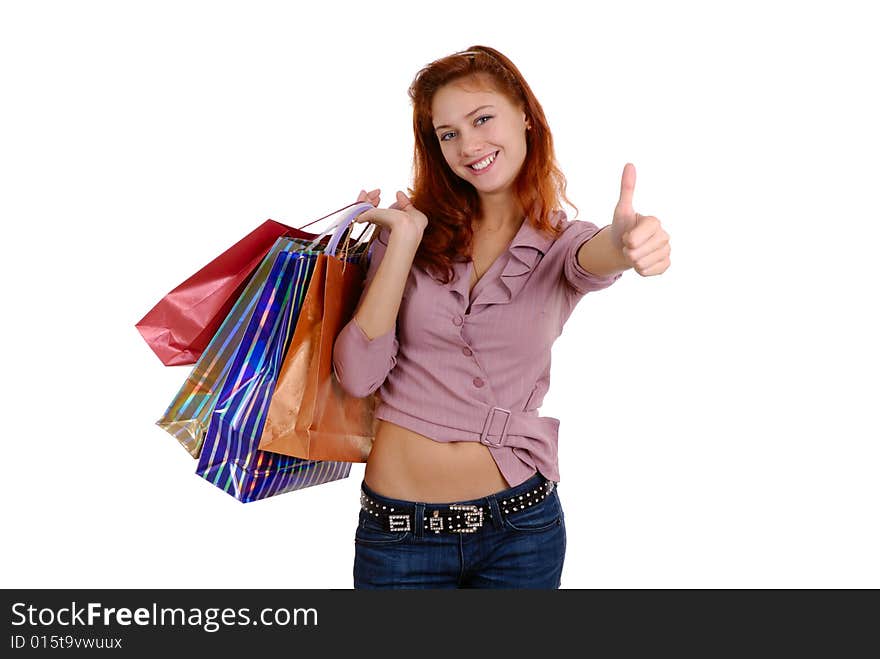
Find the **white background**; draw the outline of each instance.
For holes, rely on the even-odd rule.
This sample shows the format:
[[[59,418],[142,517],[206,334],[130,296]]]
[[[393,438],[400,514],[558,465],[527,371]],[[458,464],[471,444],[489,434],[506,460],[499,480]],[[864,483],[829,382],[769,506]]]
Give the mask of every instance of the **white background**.
[[[876,67],[880,54],[867,2],[741,2],[721,9],[703,2],[618,2],[593,6],[569,2],[317,3],[271,2],[5,2],[0,10],[3,319],[4,381],[2,511],[4,549],[0,577],[2,587],[182,587],[351,588],[361,463],[347,479],[249,504],[240,503],[194,474],[195,462],[156,422],[192,367],[163,367],[134,325],[163,295],[267,218],[298,226],[354,201],[359,190],[381,187],[384,207],[411,183],[412,127],[407,88],[418,69],[437,58],[479,43],[497,48],[517,63],[544,108],[580,219],[609,224],[625,162],[636,164],[635,209],[659,217],[672,240],[672,267],[662,276],[642,277],[631,270],[611,288],[584,297],[553,349],[552,385],[540,413],[560,418],[560,498],[566,512],[568,543],[562,588],[880,587],[877,398],[878,109]]]

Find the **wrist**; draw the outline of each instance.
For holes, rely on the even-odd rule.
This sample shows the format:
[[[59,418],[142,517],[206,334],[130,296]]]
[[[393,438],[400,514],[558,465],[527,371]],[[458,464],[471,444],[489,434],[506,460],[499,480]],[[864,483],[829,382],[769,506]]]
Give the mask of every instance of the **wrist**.
[[[414,251],[418,248],[423,237],[423,230],[411,223],[396,225],[390,232],[389,244],[393,242],[397,243]]]

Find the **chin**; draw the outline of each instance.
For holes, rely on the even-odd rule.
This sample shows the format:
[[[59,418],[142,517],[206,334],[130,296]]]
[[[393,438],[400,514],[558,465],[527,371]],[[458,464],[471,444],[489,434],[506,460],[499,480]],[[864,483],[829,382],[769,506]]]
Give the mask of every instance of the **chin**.
[[[514,179],[500,181],[484,182],[480,180],[475,181],[471,181],[475,188],[483,192],[497,192],[511,187],[514,183]]]

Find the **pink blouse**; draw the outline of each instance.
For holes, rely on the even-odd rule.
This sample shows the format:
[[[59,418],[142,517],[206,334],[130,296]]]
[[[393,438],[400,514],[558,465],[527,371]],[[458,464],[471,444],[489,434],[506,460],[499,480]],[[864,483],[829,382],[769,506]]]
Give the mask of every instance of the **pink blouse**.
[[[454,262],[455,279],[443,286],[420,267],[413,265],[406,283],[395,328],[370,340],[353,318],[342,329],[333,345],[333,371],[343,389],[357,398],[380,392],[375,417],[395,423],[440,442],[469,441],[485,443],[509,486],[516,486],[539,471],[546,477],[558,483],[558,419],[537,414],[550,384],[551,348],[573,310],[586,293],[608,287],[623,275],[596,276],[579,267],[577,250],[600,230],[595,224],[580,220],[570,221],[561,209],[554,214],[565,230],[555,241],[525,220],[505,252],[498,257],[469,294],[472,260]],[[363,290],[369,286],[388,245],[390,231],[383,227],[373,246]]]

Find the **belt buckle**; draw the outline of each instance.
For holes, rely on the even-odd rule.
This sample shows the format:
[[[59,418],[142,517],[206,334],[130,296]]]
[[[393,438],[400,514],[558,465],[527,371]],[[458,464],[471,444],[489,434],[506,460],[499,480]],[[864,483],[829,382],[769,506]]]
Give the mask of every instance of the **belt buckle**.
[[[388,516],[389,524],[389,529],[391,532],[400,531],[411,531],[410,518],[409,514],[395,514]]]
[[[477,531],[483,525],[483,511],[475,505],[455,504],[449,506],[450,510],[454,510],[465,511],[465,527],[456,529],[450,527],[449,531],[461,533],[472,533]]]
[[[440,533],[443,529],[443,524],[444,518],[440,516],[440,511],[435,509],[432,514],[432,517],[429,518],[429,529],[435,533]]]
[[[491,447],[501,447],[506,437],[507,429],[511,416],[511,411],[505,408],[493,406],[486,419],[480,438],[480,442]],[[508,415],[505,419],[501,434],[497,443],[494,443],[487,439],[488,432],[492,424],[496,410],[506,413]]]

